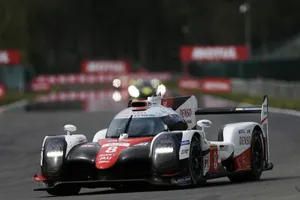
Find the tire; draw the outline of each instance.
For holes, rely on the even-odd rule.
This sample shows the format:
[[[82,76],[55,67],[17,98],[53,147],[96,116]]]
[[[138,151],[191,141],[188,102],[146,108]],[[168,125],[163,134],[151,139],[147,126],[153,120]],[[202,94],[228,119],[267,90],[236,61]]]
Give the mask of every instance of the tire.
[[[81,188],[80,186],[72,185],[73,186],[69,185],[63,185],[59,186],[49,190],[47,190],[48,194],[55,196],[69,196],[76,195],[80,192]]]
[[[254,130],[251,141],[251,170],[244,175],[242,176],[231,176],[227,178],[229,178],[231,182],[235,182],[252,181],[256,181],[260,180],[261,175],[262,175],[264,163],[264,156],[263,143],[262,132],[259,130]]]
[[[195,135],[194,135],[191,142],[190,147],[190,153],[188,163],[189,161],[189,171],[192,182],[192,184],[197,185],[204,185],[206,182],[205,178],[203,176],[203,152],[201,146],[200,139]]]

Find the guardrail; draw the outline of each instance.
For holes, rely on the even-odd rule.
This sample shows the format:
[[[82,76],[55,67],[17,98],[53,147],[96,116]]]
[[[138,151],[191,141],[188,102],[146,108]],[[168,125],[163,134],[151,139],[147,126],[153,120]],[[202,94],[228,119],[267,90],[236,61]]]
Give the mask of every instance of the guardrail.
[[[277,98],[294,99],[299,99],[300,97],[300,82],[288,82],[275,80],[257,79],[249,79],[251,80],[233,78],[232,81],[232,92],[237,93],[241,93],[253,95],[257,95],[262,96],[260,95],[268,94],[269,97]]]

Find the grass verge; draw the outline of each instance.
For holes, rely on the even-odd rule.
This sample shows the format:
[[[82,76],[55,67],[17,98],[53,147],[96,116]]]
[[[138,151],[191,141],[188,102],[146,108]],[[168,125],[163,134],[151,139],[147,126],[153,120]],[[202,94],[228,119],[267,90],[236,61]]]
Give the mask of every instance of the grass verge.
[[[230,100],[237,102],[244,103],[252,104],[256,105],[260,105],[262,103],[263,97],[264,96],[254,96],[246,94],[241,94],[231,93],[229,94],[213,94],[216,96]],[[291,109],[300,111],[300,100],[291,100],[287,99],[271,98],[269,96],[269,106],[272,107],[282,108],[287,109]]]
[[[2,99],[0,99],[0,106],[2,106],[10,104],[18,101],[25,100],[25,99],[30,100],[42,94],[48,94],[46,93],[26,92],[24,93],[14,92],[11,92],[7,93],[6,97]]]

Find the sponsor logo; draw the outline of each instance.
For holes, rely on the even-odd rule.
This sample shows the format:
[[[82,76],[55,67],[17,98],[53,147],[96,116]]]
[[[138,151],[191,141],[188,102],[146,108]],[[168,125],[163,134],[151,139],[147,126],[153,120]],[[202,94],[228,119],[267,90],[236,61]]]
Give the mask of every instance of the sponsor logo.
[[[189,149],[183,149],[182,151],[181,149],[181,154],[188,154],[189,153]]]
[[[104,163],[109,163],[109,161],[105,160],[101,160],[97,163],[101,164]]]
[[[7,64],[9,63],[9,57],[7,52],[5,51],[1,51],[0,54],[0,63]]]
[[[231,81],[230,79],[214,78],[207,78],[202,80],[201,90],[204,92],[211,92],[209,93],[218,92],[222,92],[227,93],[231,92]]]
[[[86,144],[81,146],[83,148],[92,148],[96,146],[92,144]]]
[[[241,134],[245,133],[245,130],[238,130],[239,134]]]
[[[131,145],[128,143],[109,143],[105,144],[101,147],[118,147],[119,146],[128,147]]]
[[[144,143],[140,143],[133,145],[136,146],[145,146],[149,144],[149,142],[142,142]]]
[[[115,154],[102,154],[98,156],[100,157],[104,157],[107,156],[105,157],[110,156],[115,156]]]
[[[192,109],[180,109],[180,112],[181,116],[186,117],[191,117],[192,115]]]
[[[192,58],[198,60],[237,60],[238,58],[237,52],[235,47],[195,47],[192,53]]]
[[[251,143],[251,136],[245,136],[247,137],[243,136],[239,138],[239,144],[242,145],[250,145]]]
[[[112,157],[110,156],[101,156],[100,155],[99,160],[111,160]]]
[[[190,144],[190,141],[189,140],[185,140],[181,142],[181,146],[188,145]]]

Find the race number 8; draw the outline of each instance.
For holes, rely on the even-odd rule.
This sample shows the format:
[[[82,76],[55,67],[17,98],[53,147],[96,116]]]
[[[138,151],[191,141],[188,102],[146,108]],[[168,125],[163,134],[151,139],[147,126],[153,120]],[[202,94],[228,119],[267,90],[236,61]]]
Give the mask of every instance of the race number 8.
[[[106,151],[104,152],[108,153],[112,153],[117,151],[118,147],[116,146],[111,146],[113,147],[108,147]]]

